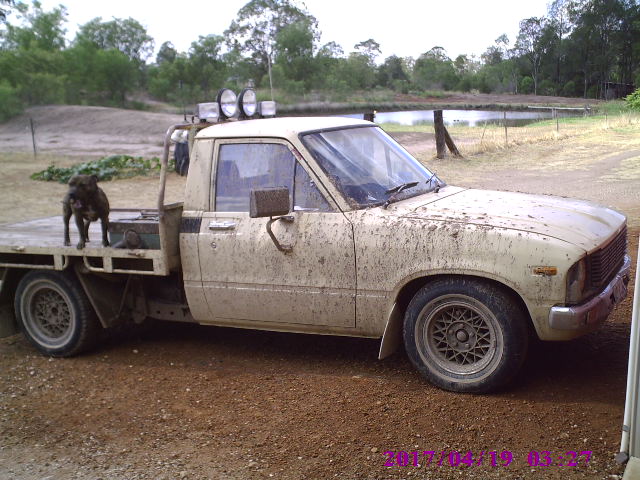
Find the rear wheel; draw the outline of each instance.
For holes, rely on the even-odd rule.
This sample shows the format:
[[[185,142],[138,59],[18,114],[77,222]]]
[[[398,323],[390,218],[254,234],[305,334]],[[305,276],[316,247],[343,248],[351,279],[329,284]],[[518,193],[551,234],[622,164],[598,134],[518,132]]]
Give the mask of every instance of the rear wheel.
[[[93,346],[100,327],[94,311],[78,280],[69,272],[40,271],[36,270],[28,273],[22,278],[18,285],[15,298],[15,311],[19,326],[28,340],[41,352],[47,355],[63,357],[77,354]]]
[[[503,386],[513,378],[522,365],[525,358],[528,344],[528,333],[525,314],[517,303],[499,287],[477,280],[454,277],[431,282],[418,291],[410,303],[404,319],[404,342],[409,358],[419,371],[432,383],[447,390],[462,392],[485,393]]]

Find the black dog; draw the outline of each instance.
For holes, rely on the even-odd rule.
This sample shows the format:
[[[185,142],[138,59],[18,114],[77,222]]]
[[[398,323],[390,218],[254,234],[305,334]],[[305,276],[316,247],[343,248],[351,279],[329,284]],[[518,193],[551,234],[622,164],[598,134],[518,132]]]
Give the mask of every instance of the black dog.
[[[89,240],[88,234],[91,221],[101,220],[102,234],[102,246],[109,246],[107,235],[108,225],[108,220],[110,209],[107,197],[103,190],[97,186],[98,178],[96,175],[74,175],[69,181],[69,190],[63,200],[64,240],[64,245],[68,246],[71,244],[69,233],[69,220],[73,213],[80,237],[77,249],[83,249]]]

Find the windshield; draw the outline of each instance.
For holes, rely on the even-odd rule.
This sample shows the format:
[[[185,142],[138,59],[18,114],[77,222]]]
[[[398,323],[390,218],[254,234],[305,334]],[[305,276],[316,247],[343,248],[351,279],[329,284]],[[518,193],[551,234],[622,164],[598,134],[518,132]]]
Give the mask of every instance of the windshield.
[[[309,133],[302,136],[302,141],[324,171],[353,207],[360,208],[383,205],[432,191],[445,184],[421,164],[380,128],[367,126]]]

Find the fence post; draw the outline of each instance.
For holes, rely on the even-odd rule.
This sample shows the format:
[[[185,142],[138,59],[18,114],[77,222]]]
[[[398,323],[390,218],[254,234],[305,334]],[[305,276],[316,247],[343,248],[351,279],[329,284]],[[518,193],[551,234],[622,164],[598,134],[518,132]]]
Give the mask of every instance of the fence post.
[[[446,145],[451,153],[456,157],[460,157],[462,156],[459,151],[448,131],[444,126],[445,140]]]
[[[504,125],[505,135],[505,147],[508,147],[508,140],[507,121],[507,113],[505,110],[503,113],[504,122],[503,120]]]
[[[433,114],[434,116],[434,124],[436,144],[437,155],[435,156],[439,159],[444,159],[446,156],[446,150],[445,129],[443,119],[443,110],[434,110]]]
[[[37,153],[35,135],[35,129],[33,120],[30,116],[29,122],[30,120],[30,125],[32,140],[33,149],[34,155],[34,159],[37,159]]]

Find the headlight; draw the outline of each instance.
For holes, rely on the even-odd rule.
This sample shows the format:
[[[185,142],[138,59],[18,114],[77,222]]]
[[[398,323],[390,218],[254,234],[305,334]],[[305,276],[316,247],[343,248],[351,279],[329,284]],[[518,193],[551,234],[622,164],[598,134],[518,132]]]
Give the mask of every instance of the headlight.
[[[586,259],[582,259],[571,267],[567,275],[567,287],[566,304],[577,304],[584,298],[587,276]]]
[[[244,88],[239,95],[240,115],[243,118],[247,118],[252,117],[256,113],[257,109],[257,97],[255,91],[248,88]]]
[[[236,114],[237,110],[237,99],[236,95],[232,90],[228,89],[222,89],[218,92],[217,99],[217,103],[219,104],[221,113],[224,118],[228,118],[232,117]]]

